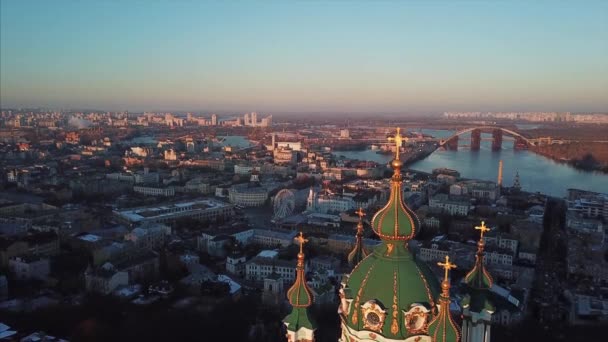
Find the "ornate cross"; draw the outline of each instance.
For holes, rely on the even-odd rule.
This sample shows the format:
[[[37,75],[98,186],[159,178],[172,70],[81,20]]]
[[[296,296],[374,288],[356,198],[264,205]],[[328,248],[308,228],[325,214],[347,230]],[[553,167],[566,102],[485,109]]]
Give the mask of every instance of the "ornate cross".
[[[457,267],[457,266],[449,261],[449,257],[447,254],[445,257],[445,261],[443,264],[442,262],[438,262],[438,265],[444,268],[445,273],[444,276],[444,280],[447,281],[448,279],[448,274],[451,268],[452,269]]]
[[[296,236],[295,238],[300,245],[300,254],[304,253],[303,252],[303,245],[309,241],[309,240],[304,238],[303,235],[303,234],[300,230],[299,236]]]
[[[362,220],[365,215],[366,215],[362,208],[360,207],[355,213],[359,216],[360,220]]]
[[[391,142],[394,142],[396,146],[396,160],[399,160],[400,151],[401,145],[402,147],[402,142],[406,140],[400,133],[400,128],[398,127],[396,128],[397,132],[394,136],[395,137],[390,137],[387,139]]]
[[[483,222],[482,220],[481,225],[482,226],[476,226],[475,229],[480,231],[481,232],[480,239],[483,239],[483,234],[491,230],[487,226],[486,228],[484,220]]]

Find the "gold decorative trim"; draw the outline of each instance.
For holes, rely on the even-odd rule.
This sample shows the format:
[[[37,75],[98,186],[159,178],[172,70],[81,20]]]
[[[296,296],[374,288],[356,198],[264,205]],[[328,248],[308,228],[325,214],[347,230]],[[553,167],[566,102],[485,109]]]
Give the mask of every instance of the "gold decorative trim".
[[[429,323],[428,320],[428,313],[422,310],[420,306],[416,306],[413,310],[411,310],[405,314],[404,319],[404,323],[409,333],[414,335],[417,334],[422,334],[427,332]]]
[[[372,264],[363,279],[358,291],[357,295],[355,299],[354,308],[355,308],[359,307],[360,299],[366,284],[369,276],[375,265],[376,264]],[[356,310],[353,310],[353,314],[351,320],[353,324],[357,324],[358,322],[358,310],[354,309]]]
[[[361,309],[361,313],[363,318],[364,328],[377,332],[381,332],[386,318],[386,311],[381,308],[375,301],[372,300],[367,302],[363,305]],[[371,322],[367,317],[372,314],[376,315],[378,322]]]
[[[393,293],[392,317],[391,329],[391,333],[395,334],[395,335],[399,332],[398,319],[397,321],[398,311],[397,286],[397,271],[395,268],[394,272]]]
[[[430,288],[426,280],[426,279],[420,270],[419,268],[418,270],[419,276],[420,276],[424,283],[427,294],[427,296],[431,305],[433,309],[433,313],[435,313],[435,303],[433,299],[433,297],[431,293]]]

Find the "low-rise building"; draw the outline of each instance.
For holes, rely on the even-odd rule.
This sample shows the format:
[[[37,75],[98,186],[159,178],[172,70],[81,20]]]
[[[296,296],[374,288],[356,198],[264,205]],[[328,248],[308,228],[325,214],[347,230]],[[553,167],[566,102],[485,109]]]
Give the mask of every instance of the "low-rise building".
[[[429,208],[435,208],[441,211],[449,214],[455,216],[465,216],[469,213],[471,206],[469,202],[464,200],[450,199],[447,194],[437,194],[429,200]]]
[[[134,192],[142,194],[146,196],[157,196],[168,197],[175,196],[175,188],[172,186],[164,187],[142,186],[134,186],[133,189]]]
[[[260,257],[256,257],[245,263],[245,279],[260,283],[272,273],[277,273],[281,278],[285,284],[291,283],[295,280],[296,270],[296,264],[294,261],[290,261]]]
[[[172,203],[164,205],[150,206],[121,210],[115,210],[114,213],[118,220],[128,225],[141,224],[146,222],[171,223],[179,219],[186,218],[190,218],[203,221],[214,221],[229,218],[233,213],[233,206],[229,204],[213,199],[200,199],[191,201]]]
[[[9,268],[15,275],[17,279],[24,280],[29,280],[34,279],[41,280],[45,280],[50,273],[50,262],[48,258],[30,255],[17,257],[9,259]]]
[[[124,271],[120,271],[115,268],[114,265],[108,262],[100,267],[96,268],[89,267],[85,272],[85,286],[87,291],[103,294],[109,294],[119,287],[129,285],[129,280],[128,273]]]

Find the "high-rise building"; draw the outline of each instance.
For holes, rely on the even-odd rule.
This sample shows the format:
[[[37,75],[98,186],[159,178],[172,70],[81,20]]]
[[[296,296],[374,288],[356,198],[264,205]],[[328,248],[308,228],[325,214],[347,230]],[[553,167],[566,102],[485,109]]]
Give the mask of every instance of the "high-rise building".
[[[212,114],[211,119],[211,125],[213,126],[217,126],[218,122],[217,120],[217,116],[216,114]]]
[[[250,114],[248,113],[247,112],[244,116],[243,121],[244,119],[244,121],[243,125],[245,126],[249,126],[251,125]]]
[[[257,117],[257,113],[256,112],[252,112],[251,115],[251,126],[255,127],[256,126],[258,125]]]

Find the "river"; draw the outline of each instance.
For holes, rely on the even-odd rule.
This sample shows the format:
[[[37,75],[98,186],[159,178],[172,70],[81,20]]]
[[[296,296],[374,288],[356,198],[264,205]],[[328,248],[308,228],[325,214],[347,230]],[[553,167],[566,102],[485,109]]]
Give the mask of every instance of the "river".
[[[566,164],[562,164],[528,151],[514,151],[513,142],[508,140],[503,141],[502,150],[495,152],[491,151],[490,141],[482,139],[480,151],[471,151],[466,147],[461,147],[456,151],[451,151],[439,149],[424,159],[410,165],[411,169],[427,172],[431,172],[433,168],[446,167],[460,171],[461,177],[496,181],[499,161],[503,159],[503,184],[510,187],[513,183],[515,172],[519,172],[520,180],[523,190],[531,192],[539,192],[553,196],[562,197],[566,196],[567,188],[576,188],[600,192],[608,193],[608,175],[601,173],[578,170]],[[348,158],[386,163],[392,159],[391,155],[378,154],[370,149],[363,151],[335,151],[334,155],[342,155]],[[440,138],[448,137],[452,135],[451,131],[418,129],[425,134]],[[464,135],[460,137],[460,144],[468,144],[470,136]],[[491,134],[482,134],[482,138],[490,138]]]

